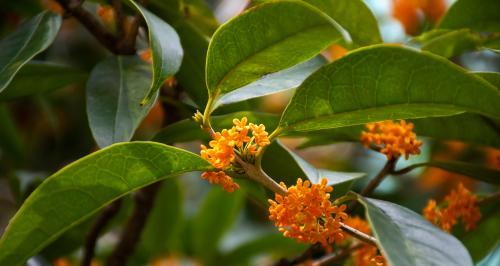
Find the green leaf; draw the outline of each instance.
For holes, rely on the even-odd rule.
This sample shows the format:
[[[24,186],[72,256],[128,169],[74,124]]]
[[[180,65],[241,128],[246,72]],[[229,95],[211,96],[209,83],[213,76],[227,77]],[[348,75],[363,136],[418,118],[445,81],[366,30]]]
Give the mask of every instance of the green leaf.
[[[151,79],[151,73],[150,66],[135,56],[113,56],[99,63],[92,71],[86,87],[87,113],[91,130],[94,137],[98,145],[102,148],[118,142],[125,142],[130,140],[142,120],[147,114],[155,102],[151,101],[146,105],[141,107],[140,103],[148,89]],[[154,95],[159,95],[157,90]]]
[[[153,78],[149,92],[142,102],[143,105],[149,102],[156,94],[166,79],[175,74],[179,70],[183,56],[183,51],[179,37],[174,29],[167,23],[140,5],[131,0],[129,1],[137,11],[141,13],[147,24],[148,28],[149,39],[152,56],[152,60]]]
[[[146,264],[150,259],[159,257],[173,251],[178,244],[182,227],[183,217],[183,212],[182,208],[183,202],[183,195],[181,185],[177,179],[170,179],[164,181],[155,201],[155,204],[144,227],[136,253],[143,259],[142,263]]]
[[[379,45],[357,50],[338,60],[321,68],[309,77],[297,90],[286,109],[280,122],[279,130],[286,134],[295,131],[303,132],[349,126],[390,119],[410,119],[453,115],[468,111],[494,117],[500,117],[498,105],[500,101],[500,92],[490,84],[481,79],[467,73],[462,69],[441,57],[427,53],[421,53],[407,48]]]
[[[153,139],[155,141],[168,144],[185,142],[197,140],[208,140],[209,138],[208,134],[201,129],[199,124],[190,119],[185,119],[170,125],[161,130]],[[230,129],[233,125],[233,119],[238,118],[247,117],[249,122],[256,124],[264,124],[267,130],[269,131],[277,127],[279,117],[273,114],[254,112],[249,112],[245,111],[243,112],[239,112],[216,116],[211,117],[211,119],[214,129],[218,131],[224,129]]]
[[[500,223],[500,213],[498,210],[488,217],[483,217],[480,221],[476,228],[462,236],[461,240],[469,251],[471,255],[473,260],[477,263],[482,259],[500,243],[500,231],[498,230],[498,226]]]
[[[283,145],[280,141],[275,141],[267,148],[262,161],[263,169],[278,182],[283,182],[288,186],[295,185],[298,178],[305,178],[310,179],[311,183],[316,184],[320,182],[322,178],[328,178],[328,185],[334,186],[333,196],[336,197],[343,196],[350,188],[354,180],[364,177],[366,173],[353,173],[332,171],[325,169],[320,169],[313,166],[296,154]]]
[[[427,32],[415,39],[413,39],[421,44],[421,50],[428,51],[446,58],[450,58],[469,51],[473,51],[479,49],[483,41],[480,35],[471,31],[470,29],[448,30],[436,29],[435,30]]]
[[[251,261],[256,257],[263,254],[270,255],[268,254],[278,255],[281,257],[292,256],[304,251],[307,247],[307,245],[298,243],[292,239],[284,237],[281,233],[276,233],[274,234],[268,234],[258,237],[240,245],[224,255],[220,261],[225,265],[235,266],[236,265],[251,265]]]
[[[464,246],[453,236],[442,231],[424,219],[418,214],[406,208],[393,203],[364,197],[358,195],[358,201],[362,203],[366,209],[366,214],[378,243],[386,259],[390,265],[406,266],[427,265],[463,265],[461,266],[473,265],[471,258]]]
[[[194,25],[202,31],[206,36],[211,36],[219,26],[219,24],[214,15],[210,7],[205,0],[183,0],[182,5],[182,11],[184,14],[184,19],[188,21],[190,24]]]
[[[239,102],[272,94],[295,88],[301,84],[308,76],[319,68],[328,62],[321,55],[303,63],[281,71],[267,75],[258,80],[222,96],[215,104],[214,109],[219,106]]]
[[[496,265],[500,264],[500,244],[498,244],[487,256],[487,257],[480,261],[477,265],[480,266],[489,266]]]
[[[477,32],[500,32],[500,11],[500,1],[496,0],[483,0],[479,1],[475,0],[458,0],[450,7],[448,11],[442,19],[438,27],[444,29],[455,29],[468,28]]]
[[[14,100],[18,98],[33,95],[42,95],[71,84],[84,81],[87,78],[88,74],[78,69],[63,65],[50,62],[36,61],[31,61],[24,66],[16,75],[11,82],[0,95],[0,101],[5,101]]]
[[[0,265],[18,265],[24,262],[69,229],[75,226],[114,200],[149,184],[190,171],[201,171],[213,169],[208,162],[196,155],[180,149],[153,142],[135,142],[116,144],[91,154],[65,167],[45,180],[28,198],[17,213],[11,220],[0,241]]]
[[[32,59],[36,55],[46,49],[54,40],[58,32],[61,25],[61,16],[48,11],[41,13],[24,23],[16,30],[8,35],[0,41],[0,93],[5,89],[22,66]]]
[[[441,169],[467,176],[485,182],[500,185],[500,170],[495,169],[486,167],[480,165],[463,162],[455,161],[433,161],[429,162],[416,164],[411,166],[411,168],[423,167],[427,166],[441,168]]]
[[[9,110],[5,104],[0,104],[0,123],[1,127],[0,134],[0,159],[7,159],[17,161],[22,161],[25,155],[24,152],[24,148],[15,122]]]
[[[325,13],[341,25],[350,35],[354,43],[360,46],[382,43],[377,21],[373,14],[362,0],[302,0],[316,7]]]
[[[340,30],[336,23],[317,9],[306,3],[296,1],[284,0],[263,4],[250,9],[221,26],[215,33],[210,43],[207,56],[206,76],[209,95],[214,99],[221,94],[227,93],[248,84],[264,75],[288,68],[312,58],[336,40],[341,38]]]
[[[244,193],[240,190],[229,193],[225,191],[220,187],[213,187],[208,194],[202,203],[200,208],[193,221],[192,227],[193,233],[192,237],[194,253],[198,259],[208,265],[212,262],[217,254],[220,242],[223,236],[235,221],[241,209],[244,197]]]
[[[494,86],[499,90],[500,90],[500,73],[496,72],[473,72],[473,74],[480,77],[484,79]]]

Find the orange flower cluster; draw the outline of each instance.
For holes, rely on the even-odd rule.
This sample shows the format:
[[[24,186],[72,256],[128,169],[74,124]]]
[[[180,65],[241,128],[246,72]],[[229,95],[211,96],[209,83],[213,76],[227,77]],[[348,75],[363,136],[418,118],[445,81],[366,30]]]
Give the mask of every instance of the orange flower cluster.
[[[322,179],[320,184],[312,184],[308,181],[303,182],[299,177],[295,186],[287,188],[285,184],[281,182],[281,186],[287,190],[287,194],[283,196],[278,194],[275,195],[275,201],[269,200],[270,205],[269,210],[270,214],[269,219],[273,221],[285,237],[296,238],[299,242],[308,243],[321,243],[328,251],[330,243],[343,241],[344,237],[340,222],[344,221],[348,216],[344,211],[347,205],[336,206],[331,204],[330,197],[330,192],[334,189],[330,186],[327,186],[327,179]]]
[[[440,226],[444,231],[450,232],[451,228],[457,223],[458,218],[461,218],[465,226],[466,231],[473,229],[481,217],[480,210],[476,204],[476,196],[474,195],[460,183],[456,190],[452,190],[445,198],[443,204],[446,207],[439,207],[435,200],[429,200],[427,206],[424,208],[423,213],[425,218],[434,224]]]
[[[387,265],[384,256],[378,255],[378,249],[371,245],[367,244],[363,244],[362,247],[356,250],[352,254],[353,266],[369,266],[374,265],[379,266],[383,266]],[[358,217],[349,217],[345,222],[345,224],[362,232],[371,235],[371,230],[370,226],[367,221]],[[350,237],[346,240],[355,240]]]
[[[446,11],[447,6],[445,0],[393,0],[392,13],[393,17],[399,21],[403,26],[407,34],[414,35],[418,34],[421,24],[421,15],[419,14],[425,15],[426,18],[433,23],[437,23],[442,16]]]
[[[222,170],[231,166],[236,156],[235,149],[243,156],[254,156],[261,148],[270,144],[268,134],[265,130],[265,126],[261,124],[257,125],[251,123],[247,125],[248,120],[245,116],[240,120],[235,118],[233,121],[234,126],[229,130],[225,129],[220,132],[215,132],[213,135],[213,140],[209,142],[210,149],[204,145],[201,145],[201,157],[210,162],[215,167]],[[239,186],[233,182],[232,178],[220,172],[206,172],[201,176],[205,179],[214,184],[221,184],[229,193]],[[252,137],[248,136],[249,131],[252,132]]]
[[[113,8],[113,7],[105,5],[98,5],[96,12],[99,17],[101,18],[102,22],[108,25],[111,25],[115,20],[115,11]]]
[[[152,62],[152,52],[150,48],[143,50],[139,52],[139,56],[143,61],[151,64]]]
[[[368,132],[363,131],[360,138],[362,143],[367,147],[373,145],[389,158],[397,157],[404,155],[407,160],[410,154],[419,154],[422,143],[416,139],[416,135],[413,131],[413,124],[405,121],[401,119],[400,123],[389,121],[385,121],[365,124]]]

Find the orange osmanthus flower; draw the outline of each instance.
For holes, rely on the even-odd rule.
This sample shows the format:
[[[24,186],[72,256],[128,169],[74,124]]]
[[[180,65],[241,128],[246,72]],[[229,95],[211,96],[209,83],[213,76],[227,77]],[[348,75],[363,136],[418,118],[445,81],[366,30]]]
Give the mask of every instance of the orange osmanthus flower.
[[[416,35],[419,31],[424,17],[434,24],[439,21],[446,11],[447,6],[445,0],[393,0],[392,11],[392,16],[399,21],[402,25],[406,33],[410,35]]]
[[[312,184],[308,181],[303,181],[299,178],[296,184],[287,188],[285,184],[281,182],[281,186],[288,192],[284,195],[275,194],[275,200],[269,200],[270,205],[269,210],[270,214],[269,219],[273,221],[285,237],[295,238],[298,242],[307,243],[320,243],[329,251],[329,244],[335,242],[341,242],[344,238],[340,222],[344,221],[348,216],[344,211],[347,205],[336,206],[331,203],[330,198],[330,194],[333,190],[332,186],[327,186],[327,179],[322,179],[320,184]]]
[[[98,5],[96,12],[99,17],[101,18],[102,22],[106,24],[107,25],[111,25],[115,20],[115,11],[113,8],[113,7],[106,5]]]
[[[352,258],[353,266],[369,266],[374,265],[379,266],[383,266],[387,265],[384,256],[378,255],[378,249],[370,244],[363,243],[362,247],[352,252]],[[358,217],[349,217],[345,222],[345,224],[362,232],[366,234],[370,235],[372,234],[371,229],[369,223],[365,220]],[[356,239],[349,236],[346,239],[346,241],[359,241]]]
[[[476,203],[477,201],[476,196],[472,193],[460,183],[458,187],[447,195],[440,207],[435,200],[429,200],[427,206],[423,209],[423,214],[425,218],[434,224],[440,227],[445,231],[450,232],[452,228],[457,222],[460,217],[465,225],[466,232],[474,228],[481,217],[480,210]]]
[[[416,135],[413,131],[413,124],[402,120],[399,123],[391,121],[386,121],[366,124],[367,132],[363,131],[360,140],[367,147],[374,146],[389,159],[404,155],[405,159],[408,159],[409,155],[418,154],[420,153],[420,147],[423,142],[416,140]]]
[[[212,136],[213,140],[209,141],[209,147],[201,144],[201,157],[208,161],[216,168],[222,170],[227,169],[233,165],[236,155],[236,150],[242,156],[253,156],[262,148],[270,144],[268,134],[265,130],[265,126],[261,124],[257,125],[251,123],[247,126],[248,119],[244,116],[241,120],[237,119],[233,119],[234,126],[230,129],[224,129],[220,132],[215,132]],[[222,171],[215,172],[206,172],[202,174],[202,178],[207,180],[213,184],[221,184],[229,193],[240,187],[231,178]],[[248,132],[252,132],[253,137],[248,136]]]
[[[143,50],[139,52],[139,56],[143,61],[151,64],[152,62],[152,52],[150,48]]]

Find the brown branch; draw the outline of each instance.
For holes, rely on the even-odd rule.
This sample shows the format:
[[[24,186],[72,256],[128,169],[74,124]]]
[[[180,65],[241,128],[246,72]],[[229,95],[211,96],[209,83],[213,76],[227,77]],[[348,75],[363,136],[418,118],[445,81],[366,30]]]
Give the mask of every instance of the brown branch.
[[[121,266],[126,265],[127,260],[132,254],[139,240],[148,217],[153,207],[156,196],[161,186],[162,182],[157,182],[146,187],[138,191],[134,196],[135,205],[132,214],[126,224],[120,237],[118,244],[108,259],[106,265],[111,266]]]
[[[323,255],[325,254],[325,251],[321,245],[321,244],[317,243],[312,245],[300,255],[293,259],[289,260],[285,258],[283,258],[278,261],[273,265],[275,266],[288,266],[297,265],[304,262]]]
[[[360,195],[365,196],[366,196],[370,194],[377,188],[387,175],[394,171],[394,168],[396,163],[398,159],[397,157],[393,157],[387,161],[385,165],[377,175],[377,176],[373,178],[370,182],[360,193]]]
[[[342,230],[346,232],[355,238],[373,246],[377,247],[377,245],[376,238],[372,236],[366,234],[362,232],[343,223],[341,223],[341,226]]]
[[[95,221],[91,229],[87,235],[86,240],[83,257],[81,264],[83,266],[90,266],[95,252],[95,247],[98,239],[101,234],[107,225],[108,225],[112,218],[114,218],[121,208],[122,204],[122,200],[118,199],[113,202],[109,205],[102,211],[100,215]]]

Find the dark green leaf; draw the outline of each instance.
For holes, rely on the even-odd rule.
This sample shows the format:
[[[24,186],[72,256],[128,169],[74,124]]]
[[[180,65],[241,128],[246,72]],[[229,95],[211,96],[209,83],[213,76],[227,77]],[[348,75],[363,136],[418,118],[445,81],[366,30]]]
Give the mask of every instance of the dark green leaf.
[[[448,11],[442,19],[438,27],[444,29],[455,29],[468,28],[477,32],[499,32],[500,30],[500,6],[500,1],[496,0],[483,0],[479,1],[475,0],[459,0],[450,7]]]
[[[220,187],[213,187],[207,195],[193,221],[192,227],[193,233],[192,237],[194,252],[196,256],[206,264],[210,264],[216,256],[221,239],[235,221],[241,209],[244,197],[244,193],[240,190],[229,193],[225,191]]]
[[[154,100],[149,102],[144,107],[139,104],[148,90],[151,79],[151,73],[150,66],[135,56],[113,56],[99,63],[92,71],[86,87],[87,113],[91,130],[98,145],[102,148],[118,142],[125,142],[130,140],[142,120],[147,114],[154,103]],[[159,95],[157,90],[154,95]]]
[[[0,41],[0,93],[4,90],[22,66],[30,60],[36,55],[46,49],[54,40],[59,30],[61,23],[61,17],[58,15],[48,11],[46,11],[39,14],[23,24],[16,30]]]
[[[477,266],[492,266],[500,264],[500,244],[498,244],[488,255],[487,257],[477,264]]]
[[[437,228],[418,214],[406,208],[393,203],[364,197],[358,196],[358,200],[366,207],[366,214],[378,243],[383,252],[384,256],[390,265],[406,266],[429,265],[459,265],[464,266],[473,265],[471,258],[464,246],[453,236]]]
[[[190,119],[186,119],[170,125],[161,130],[154,138],[155,141],[168,144],[175,143],[186,142],[196,140],[208,140],[209,138],[208,134],[201,129],[199,124]],[[278,122],[279,117],[277,115],[264,113],[252,112],[248,112],[240,112],[211,117],[213,126],[216,130],[227,129],[233,127],[233,119],[236,118],[240,119],[243,117],[247,117],[249,122],[257,124],[263,124],[266,126],[266,130],[271,130],[275,128]]]
[[[469,29],[450,30],[436,29],[437,30],[430,31],[415,39],[415,41],[420,42],[422,50],[431,52],[438,55],[448,58],[467,52],[477,50],[483,41],[479,34],[473,32]]]
[[[485,257],[490,251],[494,250],[495,246],[500,245],[500,232],[498,226],[500,223],[500,213],[498,210],[490,216],[482,218],[476,228],[469,232],[464,235],[461,239],[465,246],[469,251],[473,259],[476,263]]]
[[[191,24],[195,26],[201,30],[206,36],[211,36],[218,27],[219,25],[210,7],[205,0],[183,0],[182,11],[184,14],[186,20]]]
[[[66,86],[75,83],[84,81],[88,75],[83,71],[67,66],[49,62],[33,61],[26,64],[17,74],[12,81],[0,95],[0,101],[6,101],[15,99],[21,97],[33,95],[41,95]]]
[[[296,131],[310,131],[363,124],[369,122],[393,119],[410,119],[452,115],[470,111],[493,117],[500,118],[500,109],[497,104],[500,100],[500,92],[493,86],[481,79],[467,73],[462,69],[441,57],[404,48],[391,46],[375,46],[368,48],[360,49],[332,63],[321,68],[309,77],[297,90],[282,117],[279,128],[285,133]]]
[[[377,21],[370,10],[363,1],[359,0],[302,0],[308,3],[315,6],[325,13],[341,25],[350,35],[354,43],[360,46],[382,43]]]
[[[153,78],[149,92],[142,102],[142,104],[148,103],[156,94],[166,79],[175,74],[179,69],[182,61],[183,51],[179,37],[174,29],[167,23],[132,0],[129,1],[137,11],[141,13],[148,26],[149,40],[151,49],[152,59]]]
[[[328,178],[328,184],[334,187],[333,195],[336,197],[343,196],[350,188],[354,180],[364,177],[365,173],[353,173],[332,171],[325,169],[319,169],[313,166],[296,154],[291,151],[278,141],[275,141],[267,148],[262,161],[262,164],[265,171],[278,182],[284,182],[287,186],[295,185],[298,178],[309,179],[311,183],[316,184],[320,182],[322,178]]]
[[[258,80],[240,88],[234,91],[232,91],[222,96],[217,102],[214,109],[222,105],[239,102],[250,99],[260,97],[271,94],[276,93],[295,88],[298,86],[312,73],[328,62],[322,56],[318,56],[308,61],[303,63],[281,71],[267,75]]]
[[[0,241],[0,265],[19,265],[24,262],[69,229],[83,221],[114,200],[140,188],[168,177],[172,177],[187,172],[208,170],[212,169],[208,162],[196,155],[186,151],[154,142],[135,142],[117,144],[89,155],[65,167],[47,179],[31,194],[17,213],[11,220]]]
[[[305,3],[286,0],[284,1],[270,2],[252,8],[221,26],[215,33],[210,43],[207,56],[206,77],[209,94],[214,99],[218,96],[229,92],[248,84],[264,75],[272,73],[288,68],[312,58],[336,40],[341,38],[340,30],[332,20],[317,9]]]
[[[5,104],[0,104],[0,158],[6,158],[10,160],[22,160],[24,157],[24,151],[22,142],[15,122],[9,110]]]

